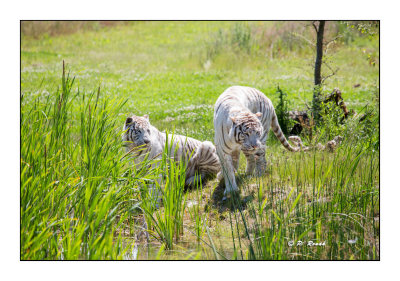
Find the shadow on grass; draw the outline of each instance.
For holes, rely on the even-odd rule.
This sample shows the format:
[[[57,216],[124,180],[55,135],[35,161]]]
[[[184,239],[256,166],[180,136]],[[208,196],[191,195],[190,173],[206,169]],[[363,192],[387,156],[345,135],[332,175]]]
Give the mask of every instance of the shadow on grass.
[[[252,201],[255,197],[253,195],[241,196],[241,187],[246,181],[246,176],[240,174],[235,177],[236,178],[236,182],[239,188],[239,192],[235,192],[228,195],[227,198],[224,198],[225,184],[224,178],[222,179],[214,190],[212,194],[211,203],[213,208],[217,209],[219,213],[222,213],[229,210],[230,211],[245,210],[248,202]]]

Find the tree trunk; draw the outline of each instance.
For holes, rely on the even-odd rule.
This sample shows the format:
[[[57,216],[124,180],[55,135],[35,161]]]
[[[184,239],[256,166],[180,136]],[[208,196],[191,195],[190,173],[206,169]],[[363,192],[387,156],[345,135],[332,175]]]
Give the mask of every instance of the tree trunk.
[[[315,28],[317,33],[316,54],[315,68],[314,73],[314,81],[315,87],[314,85],[313,100],[313,107],[312,105],[314,118],[318,124],[320,113],[319,115],[320,107],[320,98],[322,78],[321,77],[321,70],[323,54],[323,41],[324,33],[325,21],[319,21],[319,25],[318,28],[314,25]]]
[[[315,68],[314,75],[314,82],[315,86],[317,86],[321,84],[321,69],[323,53],[323,43],[324,31],[325,21],[319,21],[319,26],[317,32],[316,54]]]

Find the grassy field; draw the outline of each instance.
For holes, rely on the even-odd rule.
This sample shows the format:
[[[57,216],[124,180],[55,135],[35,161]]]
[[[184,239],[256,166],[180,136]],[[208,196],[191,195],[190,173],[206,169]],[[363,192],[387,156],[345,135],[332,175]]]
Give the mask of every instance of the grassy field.
[[[21,48],[21,259],[257,259],[290,260],[294,259],[379,260],[379,35],[369,35],[341,23],[327,22],[326,40],[342,35],[325,52],[327,65],[323,65],[323,75],[327,76],[337,69],[337,73],[324,82],[323,93],[330,93],[335,86],[341,89],[347,106],[358,113],[342,124],[335,121],[336,116],[326,116],[324,124],[313,131],[313,137],[301,135],[308,144],[327,141],[339,134],[345,137],[343,144],[334,152],[314,151],[293,154],[285,151],[272,134],[267,142],[268,148],[269,173],[260,179],[244,176],[245,162],[242,157],[239,174],[241,196],[230,202],[222,202],[223,187],[215,179],[203,187],[184,192],[179,175],[184,167],[175,168],[164,158],[159,169],[134,169],[129,158],[125,157],[121,142],[122,126],[127,116],[149,114],[151,123],[162,131],[167,130],[199,139],[213,141],[213,106],[218,96],[228,87],[234,85],[252,86],[264,92],[276,105],[278,101],[277,85],[287,94],[290,109],[304,109],[312,99],[314,47],[307,41],[314,41],[313,29],[302,22],[141,22],[119,23],[111,26],[95,25],[72,32],[30,34],[32,22],[23,23]],[[156,208],[145,191],[160,173],[164,174],[165,190],[162,207]],[[148,243],[142,238],[144,221],[148,226],[150,238]],[[320,245],[308,246],[309,241]],[[63,59],[66,63],[63,73]]]

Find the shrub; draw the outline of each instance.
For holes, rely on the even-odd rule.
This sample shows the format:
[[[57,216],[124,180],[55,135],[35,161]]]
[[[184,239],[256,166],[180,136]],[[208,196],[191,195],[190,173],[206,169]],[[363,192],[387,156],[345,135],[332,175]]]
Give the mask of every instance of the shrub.
[[[287,99],[287,94],[283,92],[281,88],[278,85],[276,93],[278,94],[279,101],[275,108],[276,113],[282,132],[286,135],[289,133],[290,129],[293,125],[293,120],[289,118],[289,111],[288,107],[289,103]]]

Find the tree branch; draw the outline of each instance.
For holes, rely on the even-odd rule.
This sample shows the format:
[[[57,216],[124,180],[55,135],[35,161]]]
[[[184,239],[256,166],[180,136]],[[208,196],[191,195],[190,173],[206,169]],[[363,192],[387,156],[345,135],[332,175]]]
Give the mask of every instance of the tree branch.
[[[328,46],[328,45],[337,40],[337,39],[343,37],[341,36],[343,35],[339,34],[332,39],[327,42],[324,43],[324,45]]]
[[[334,37],[334,38],[327,42],[323,43],[325,46],[325,54],[327,54],[329,49],[329,47],[332,43],[336,43],[335,42],[338,38],[342,37],[339,33],[338,35]]]
[[[314,22],[313,20],[312,25],[314,28],[316,32],[317,33],[318,33],[318,29],[316,25],[315,24],[315,20]]]
[[[325,80],[332,76],[336,75],[339,70],[339,68],[336,68],[336,70],[333,70],[331,66],[328,63],[324,62],[323,62],[331,72],[332,73],[328,75],[323,77],[321,81],[321,83],[324,83]]]
[[[315,43],[314,43],[302,35],[295,32],[293,32],[292,35],[299,38],[303,39],[304,41],[308,43],[313,47],[315,46]]]

